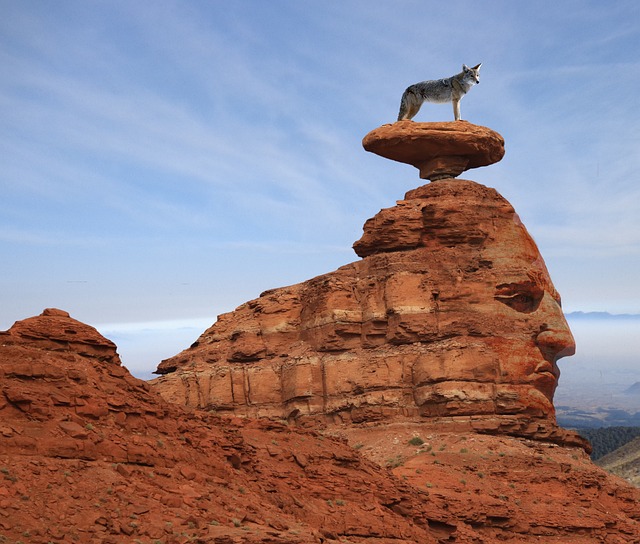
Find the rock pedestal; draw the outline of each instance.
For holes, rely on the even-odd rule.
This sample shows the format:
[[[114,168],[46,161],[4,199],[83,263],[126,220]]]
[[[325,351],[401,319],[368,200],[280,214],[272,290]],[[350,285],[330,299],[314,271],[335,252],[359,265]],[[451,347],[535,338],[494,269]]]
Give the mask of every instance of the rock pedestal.
[[[638,491],[597,469],[588,458],[589,445],[580,436],[557,427],[552,402],[559,375],[557,360],[574,353],[575,343],[562,314],[559,298],[538,249],[510,204],[494,190],[472,181],[453,178],[464,170],[498,161],[503,154],[502,139],[493,131],[464,123],[422,124],[402,122],[376,129],[364,139],[365,149],[419,167],[422,176],[436,181],[408,192],[395,206],[382,210],[365,223],[363,235],[353,246],[360,260],[302,283],[269,291],[223,316],[188,349],[160,364],[153,385],[168,400],[222,414],[287,419],[290,427],[305,426],[344,438],[364,455],[390,468],[422,497],[430,532],[439,543],[513,542],[532,544],[539,541],[620,543],[640,540],[640,524],[637,509]],[[401,501],[391,508],[400,513],[404,507]]]

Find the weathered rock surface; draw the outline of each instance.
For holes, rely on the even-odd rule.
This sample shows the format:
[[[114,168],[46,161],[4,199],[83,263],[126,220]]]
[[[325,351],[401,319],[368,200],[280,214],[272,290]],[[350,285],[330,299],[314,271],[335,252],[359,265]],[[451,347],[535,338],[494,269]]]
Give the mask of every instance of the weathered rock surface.
[[[449,179],[433,183],[411,192],[393,208],[383,210],[365,224],[364,235],[354,248],[364,259],[298,285],[272,290],[224,315],[187,350],[161,363],[153,386],[172,402],[247,416],[265,416],[339,423],[406,418],[487,431],[580,445],[583,439],[556,427],[552,400],[559,373],[556,360],[575,351],[574,341],[559,306],[559,298],[535,244],[511,207],[496,191],[470,181]]]
[[[436,425],[398,423],[365,427],[359,426],[345,426],[338,431],[362,452],[383,465],[393,468],[393,472],[416,489],[428,493],[423,507],[429,518],[432,532],[443,543],[498,543],[621,544],[640,542],[640,490],[597,468],[584,451],[535,440],[461,432],[444,432]]]
[[[558,360],[575,352],[574,340],[562,314],[559,297],[537,247],[510,204],[494,190],[470,181],[452,179],[465,169],[497,161],[503,154],[502,139],[487,132],[476,153],[468,125],[455,123],[462,130],[425,135],[416,123],[398,123],[374,131],[364,139],[365,148],[393,159],[416,165],[426,177],[439,180],[411,191],[396,206],[382,210],[365,224],[363,236],[353,247],[363,259],[297,285],[272,290],[220,317],[190,348],[160,364],[152,386],[172,402],[234,416],[271,417],[346,438],[351,445],[379,464],[387,466],[415,488],[429,520],[430,533],[441,543],[515,542],[610,543],[640,542],[640,491],[592,465],[585,440],[556,426],[553,397],[559,376]],[[465,151],[460,139],[468,138],[469,149]],[[403,130],[420,137],[402,136]]]
[[[43,315],[18,322],[8,331],[0,333],[0,542],[48,543],[53,542],[111,543],[151,542],[172,543],[281,543],[318,542],[346,538],[353,542],[435,542],[423,513],[420,492],[358,454],[343,441],[267,420],[220,419],[211,414],[195,413],[167,403],[144,382],[134,378],[121,365],[114,345],[91,327],[78,322],[59,310],[47,310]]]
[[[456,177],[466,170],[489,165],[501,160],[504,154],[504,139],[497,133],[486,127],[475,125],[465,121],[420,123],[407,120],[381,126],[367,134],[363,140],[363,145],[366,150],[392,160],[413,165],[420,170],[420,178],[433,180]]]

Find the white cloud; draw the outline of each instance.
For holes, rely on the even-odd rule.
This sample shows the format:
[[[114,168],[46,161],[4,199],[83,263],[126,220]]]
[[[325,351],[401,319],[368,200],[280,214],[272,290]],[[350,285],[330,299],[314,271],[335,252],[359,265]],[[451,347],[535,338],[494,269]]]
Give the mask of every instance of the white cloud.
[[[206,318],[143,322],[137,323],[117,323],[96,325],[96,329],[103,335],[116,343],[120,357],[124,366],[134,375],[143,379],[150,379],[160,361],[175,355],[190,345],[214,322],[215,318]]]

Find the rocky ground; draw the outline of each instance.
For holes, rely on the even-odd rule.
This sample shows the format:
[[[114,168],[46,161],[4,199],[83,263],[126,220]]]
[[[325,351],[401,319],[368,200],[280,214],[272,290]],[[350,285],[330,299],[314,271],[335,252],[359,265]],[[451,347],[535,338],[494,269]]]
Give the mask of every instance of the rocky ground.
[[[348,437],[350,443],[365,455],[392,469],[393,473],[417,489],[429,493],[425,505],[433,532],[445,542],[450,535],[456,535],[451,542],[458,542],[461,534],[467,534],[471,543],[475,537],[480,542],[640,542],[638,519],[639,506],[637,490],[596,468],[584,450],[533,440],[465,432],[439,432],[438,428],[415,424],[393,424],[375,429],[347,428],[339,434]],[[614,526],[622,531],[616,535],[607,532]]]
[[[79,542],[86,543],[163,542],[319,542],[329,539],[348,538],[354,541],[435,542],[420,506],[420,494],[396,476],[360,455],[341,440],[267,420],[222,419],[170,405],[120,365],[115,346],[91,328],[56,310],[47,310],[43,315],[16,323],[8,332],[0,334],[0,542]]]

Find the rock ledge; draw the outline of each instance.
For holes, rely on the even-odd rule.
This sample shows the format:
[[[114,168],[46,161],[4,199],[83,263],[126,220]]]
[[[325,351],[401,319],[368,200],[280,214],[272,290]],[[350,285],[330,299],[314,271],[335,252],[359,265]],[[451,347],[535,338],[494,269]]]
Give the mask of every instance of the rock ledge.
[[[504,140],[500,134],[486,127],[476,125],[463,121],[427,123],[418,123],[411,121],[401,121],[381,126],[368,133],[363,140],[364,149],[388,159],[413,165],[420,170],[420,178],[432,181],[448,178],[456,177],[466,170],[489,165],[500,161],[504,155]]]

